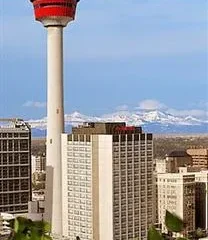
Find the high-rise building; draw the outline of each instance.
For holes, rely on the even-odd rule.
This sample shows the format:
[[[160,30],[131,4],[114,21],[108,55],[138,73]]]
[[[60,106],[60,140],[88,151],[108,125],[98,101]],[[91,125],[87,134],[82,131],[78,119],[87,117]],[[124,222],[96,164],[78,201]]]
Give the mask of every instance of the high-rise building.
[[[192,156],[193,162],[193,167],[201,169],[208,169],[208,148],[189,148],[191,149],[187,149],[187,153]]]
[[[147,239],[147,231],[152,222],[153,216],[153,191],[152,187],[153,175],[153,138],[151,133],[143,133],[141,127],[132,127],[128,126],[124,123],[88,123],[88,124],[78,127],[72,129],[72,134],[62,134],[62,184],[62,195],[63,235],[68,236],[70,240],[74,240],[77,236],[81,239],[108,240],[117,240],[124,239],[128,240],[136,238],[144,240]]]
[[[157,210],[158,216],[158,221],[162,226],[162,232],[167,233],[167,229],[165,225],[165,215],[167,210],[179,216],[186,223],[183,235],[186,236],[191,233],[195,230],[195,173],[187,173],[187,171],[182,171],[178,173],[157,173],[157,190],[158,212]]]
[[[17,213],[26,213],[28,210],[28,203],[31,199],[31,131],[29,125],[22,120],[18,119],[0,119],[0,184],[0,212]]]

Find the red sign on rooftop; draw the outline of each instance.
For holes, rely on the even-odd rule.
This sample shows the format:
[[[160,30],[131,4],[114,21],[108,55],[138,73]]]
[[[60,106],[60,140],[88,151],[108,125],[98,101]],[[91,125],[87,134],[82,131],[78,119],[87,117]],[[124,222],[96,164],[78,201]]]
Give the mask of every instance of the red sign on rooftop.
[[[118,126],[120,127],[116,127],[116,131],[123,131],[121,132],[126,131],[135,131],[135,127],[133,126]]]

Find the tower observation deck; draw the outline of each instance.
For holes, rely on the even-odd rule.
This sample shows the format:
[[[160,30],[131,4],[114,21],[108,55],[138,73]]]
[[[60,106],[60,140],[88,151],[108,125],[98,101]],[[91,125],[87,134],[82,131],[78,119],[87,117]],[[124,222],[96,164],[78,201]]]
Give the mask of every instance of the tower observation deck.
[[[49,26],[59,25],[60,26],[66,26],[68,22],[73,21],[75,18],[76,8],[78,0],[29,0],[33,3],[34,9],[35,19],[38,21],[42,22],[46,27]]]
[[[62,191],[61,193],[62,178],[61,165],[62,167],[61,154],[61,135],[64,131],[64,104],[63,87],[64,89],[63,80],[63,28],[67,26],[67,24],[75,19],[76,8],[79,0],[29,0],[32,2],[34,10],[34,15],[36,20],[41,22],[47,29],[47,132],[46,155],[46,187],[45,214],[44,218],[51,223],[52,229],[52,233],[55,234],[62,235],[62,213],[64,210],[62,206]]]

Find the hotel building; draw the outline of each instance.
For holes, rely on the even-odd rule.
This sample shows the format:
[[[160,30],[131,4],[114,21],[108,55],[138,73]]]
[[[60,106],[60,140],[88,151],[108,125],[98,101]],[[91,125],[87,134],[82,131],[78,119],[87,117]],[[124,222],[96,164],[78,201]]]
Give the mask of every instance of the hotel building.
[[[72,134],[62,134],[62,175],[63,235],[68,236],[70,240],[74,240],[77,236],[81,239],[100,240],[128,240],[136,238],[146,240],[148,228],[153,222],[153,141],[152,134],[148,133],[143,133],[141,127],[130,127],[123,123],[89,123],[79,127],[72,128]]]

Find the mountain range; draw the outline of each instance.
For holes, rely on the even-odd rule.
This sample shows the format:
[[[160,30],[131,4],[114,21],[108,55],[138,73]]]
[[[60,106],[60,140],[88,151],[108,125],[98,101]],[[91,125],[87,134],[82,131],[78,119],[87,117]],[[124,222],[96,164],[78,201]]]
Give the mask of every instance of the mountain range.
[[[106,114],[98,117],[96,116],[89,116],[82,114],[78,112],[74,112],[71,114],[65,114],[65,121],[66,131],[69,132],[72,126],[76,126],[84,123],[85,122],[125,122],[129,125],[142,126],[145,132],[146,131],[157,133],[208,133],[208,120],[196,118],[188,115],[183,117],[170,114],[169,113],[157,110],[150,111],[138,111],[134,112],[126,111],[118,111],[110,114]],[[30,120],[28,121],[32,128],[32,133],[33,137],[40,137],[45,136],[46,132],[47,122],[47,118],[46,117],[36,120]]]

